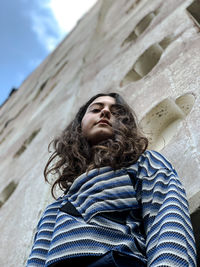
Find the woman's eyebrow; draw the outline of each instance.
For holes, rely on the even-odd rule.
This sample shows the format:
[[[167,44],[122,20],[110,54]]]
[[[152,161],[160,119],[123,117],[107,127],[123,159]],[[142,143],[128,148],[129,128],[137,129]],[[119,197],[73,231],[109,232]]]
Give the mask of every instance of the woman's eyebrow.
[[[97,105],[103,107],[104,105],[104,104],[100,102],[97,102],[92,104],[88,107],[90,108],[94,106],[95,105]]]
[[[92,104],[89,106],[89,108],[95,105],[97,105],[103,107],[104,105],[105,104],[101,102],[97,102]],[[116,104],[112,104],[111,107],[117,107],[120,105]]]

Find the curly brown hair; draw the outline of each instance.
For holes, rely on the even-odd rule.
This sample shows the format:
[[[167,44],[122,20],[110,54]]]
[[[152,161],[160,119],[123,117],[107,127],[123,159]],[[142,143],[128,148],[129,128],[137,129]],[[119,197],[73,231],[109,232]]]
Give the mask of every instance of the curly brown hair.
[[[58,175],[56,179],[53,183],[51,190],[52,195],[55,199],[54,189],[58,185],[61,190],[67,192],[74,180],[81,174],[95,168],[99,168],[105,166],[110,166],[115,170],[135,163],[141,154],[147,149],[148,143],[148,139],[144,136],[142,134],[137,125],[136,117],[133,111],[120,95],[116,93],[110,93],[106,94],[98,94],[94,96],[84,105],[80,108],[73,121],[64,129],[62,133],[49,144],[49,150],[52,145],[54,151],[48,161],[44,170],[44,176],[46,181],[49,181],[48,176],[50,174]],[[116,103],[111,111],[117,119],[115,125],[113,125],[113,129],[114,137],[100,142],[96,145],[91,146],[82,133],[81,126],[82,119],[85,114],[88,107],[95,99],[104,96],[109,96],[114,98]]]

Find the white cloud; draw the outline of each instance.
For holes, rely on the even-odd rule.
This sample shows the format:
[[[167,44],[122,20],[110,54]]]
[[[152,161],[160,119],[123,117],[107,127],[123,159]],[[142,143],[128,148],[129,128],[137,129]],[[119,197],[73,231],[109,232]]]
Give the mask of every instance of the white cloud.
[[[35,33],[36,33],[37,37],[42,45],[45,47],[48,52],[52,51],[57,44],[60,39],[61,31],[60,33],[59,26],[56,21],[52,14],[47,12],[36,12],[35,10],[30,13],[32,24],[32,28]],[[43,8],[44,10],[44,6],[40,6],[41,10]]]
[[[62,32],[66,33],[67,32],[71,31],[72,29],[76,24],[79,19],[95,4],[96,0],[81,0],[83,1],[77,0],[72,0],[74,1],[68,0],[49,0],[49,1],[48,5],[55,17]]]
[[[38,1],[39,9],[47,12],[40,12],[32,11],[31,16],[33,27],[34,32],[36,33],[39,40],[44,46],[48,52],[52,51],[64,37],[76,24],[79,19],[95,4],[96,0],[72,0],[74,1],[68,0],[46,0]]]

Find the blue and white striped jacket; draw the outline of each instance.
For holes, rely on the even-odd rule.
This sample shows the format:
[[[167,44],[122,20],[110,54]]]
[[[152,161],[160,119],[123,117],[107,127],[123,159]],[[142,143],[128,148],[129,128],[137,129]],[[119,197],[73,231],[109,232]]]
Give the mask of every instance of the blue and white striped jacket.
[[[154,151],[146,151],[138,160],[135,164],[115,171],[110,167],[104,167],[90,171],[89,174],[84,173],[77,178],[66,195],[47,207],[39,222],[32,250],[27,263],[27,267],[38,266],[50,266],[62,260],[78,257],[89,256],[100,256],[112,250],[131,256],[139,259],[148,266],[153,267],[163,266],[168,267],[184,267],[188,266],[192,267],[196,266],[196,256],[195,245],[185,192],[176,172],[170,163],[160,154]]]

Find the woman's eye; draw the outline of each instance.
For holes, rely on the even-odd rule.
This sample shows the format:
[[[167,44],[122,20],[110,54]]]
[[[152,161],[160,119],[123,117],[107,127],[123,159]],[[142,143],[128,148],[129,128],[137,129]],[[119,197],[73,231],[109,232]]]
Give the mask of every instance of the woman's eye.
[[[100,109],[93,109],[92,111],[93,113],[97,113],[100,112]]]

